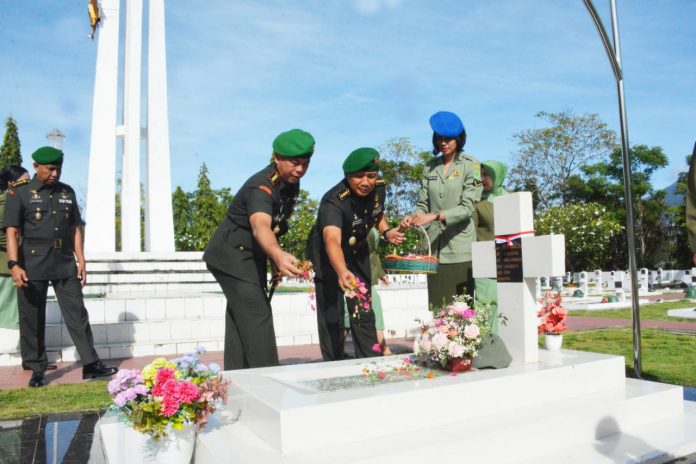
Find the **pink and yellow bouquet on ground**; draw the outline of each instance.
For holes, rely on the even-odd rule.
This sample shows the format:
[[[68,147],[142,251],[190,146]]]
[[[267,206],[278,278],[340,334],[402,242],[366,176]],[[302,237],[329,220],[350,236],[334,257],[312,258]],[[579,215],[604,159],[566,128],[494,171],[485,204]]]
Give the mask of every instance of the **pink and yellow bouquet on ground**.
[[[183,425],[191,423],[202,429],[210,416],[218,406],[226,402],[229,380],[223,379],[218,366],[214,364],[206,365],[199,362],[199,356],[206,350],[199,346],[196,351],[170,361],[164,358],[156,359],[141,370],[121,369],[108,385],[108,390],[114,399],[111,409],[121,413],[135,430],[159,439],[166,435],[173,429],[181,429]]]
[[[538,312],[538,334],[560,334],[568,330],[568,328],[565,322],[568,312],[562,305],[562,298],[560,293],[554,295],[550,292],[546,292],[544,296],[540,301],[541,307]]]
[[[488,330],[489,309],[485,306],[474,308],[471,304],[471,298],[467,296],[456,296],[451,304],[435,311],[433,320],[428,323],[421,322],[420,334],[416,338],[414,346],[414,354],[427,357],[441,366],[453,370],[463,370],[468,367],[457,368],[451,362],[466,359],[470,363],[471,359],[476,356],[483,336]]]

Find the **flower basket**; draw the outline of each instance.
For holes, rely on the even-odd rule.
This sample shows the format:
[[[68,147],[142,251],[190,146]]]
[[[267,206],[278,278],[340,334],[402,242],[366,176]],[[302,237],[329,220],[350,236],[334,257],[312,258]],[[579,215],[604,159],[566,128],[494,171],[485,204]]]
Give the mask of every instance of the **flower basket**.
[[[167,463],[172,462],[190,462],[197,429],[203,429],[210,415],[226,401],[229,381],[222,378],[219,367],[213,364],[208,366],[199,362],[199,357],[205,350],[199,346],[196,351],[174,360],[158,358],[141,370],[122,369],[108,385],[108,390],[114,399],[110,409],[118,413],[134,446],[138,446],[145,462]]]
[[[421,324],[420,333],[416,338],[414,345],[414,353],[425,358],[429,362],[433,362],[443,369],[455,372],[461,372],[472,368],[473,359],[477,354],[487,327],[490,309],[484,305],[473,308],[470,304],[471,299],[467,296],[457,296],[451,305],[443,307],[434,314],[433,320],[426,324]]]
[[[395,250],[383,259],[383,267],[387,273],[418,274],[433,274],[437,273],[439,265],[439,260],[432,256],[432,252],[429,238],[424,228],[421,226],[417,228],[421,233],[421,238],[427,243],[428,249],[428,255],[409,254],[404,256],[397,255]]]
[[[450,359],[444,367],[444,369],[449,371],[456,372],[460,372],[465,371],[471,369],[473,363],[473,359],[469,356],[459,357]]]
[[[547,350],[552,351],[559,351],[562,343],[562,333],[568,330],[566,320],[568,312],[562,305],[562,298],[560,293],[553,295],[548,291],[540,301],[541,307],[538,312],[538,334],[545,333],[544,345]]]

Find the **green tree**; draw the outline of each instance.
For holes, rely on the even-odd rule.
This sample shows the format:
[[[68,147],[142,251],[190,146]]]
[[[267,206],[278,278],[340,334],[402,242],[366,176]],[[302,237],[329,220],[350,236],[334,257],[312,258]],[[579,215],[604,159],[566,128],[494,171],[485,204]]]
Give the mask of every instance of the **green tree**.
[[[203,250],[217,227],[224,213],[212,188],[208,175],[208,168],[204,162],[200,167],[196,191],[193,196],[191,227],[190,232],[192,249],[198,251]]]
[[[507,176],[508,183],[518,190],[531,181],[536,185],[538,198],[542,208],[567,202],[566,186],[571,176],[581,174],[581,168],[591,162],[595,162],[606,158],[616,146],[616,134],[595,114],[576,115],[569,110],[558,113],[539,112],[535,115],[550,125],[540,129],[529,129],[512,135],[520,147],[514,156],[514,163]]]
[[[631,166],[631,176],[637,261],[640,267],[656,268],[670,261],[671,247],[668,230],[673,218],[666,215],[665,192],[656,190],[652,187],[651,178],[655,171],[668,165],[668,160],[661,147],[648,147],[644,145],[635,145],[629,151]],[[619,223],[626,224],[626,214],[624,198],[623,169],[621,149],[617,147],[605,161],[582,167],[584,178],[575,175],[569,180],[566,193],[569,201],[589,203],[593,202],[600,203],[608,208]],[[624,230],[612,248],[612,265],[616,268],[624,268],[628,264],[626,230]]]
[[[21,145],[18,134],[18,129],[15,121],[11,116],[6,119],[6,128],[3,140],[2,146],[0,146],[0,169],[9,166],[22,164]]]
[[[299,193],[296,205],[288,223],[288,232],[280,238],[280,244],[283,249],[299,259],[304,259],[306,254],[306,246],[310,231],[316,220],[318,208],[318,202],[310,197],[307,191],[301,189]]]
[[[566,262],[566,267],[569,271],[588,270],[599,268],[610,268],[609,258],[617,236],[621,234],[623,228],[618,220],[605,206],[594,203],[576,204],[546,208],[535,217],[535,227],[537,235],[556,234],[565,234]]]
[[[173,221],[174,225],[175,247],[177,251],[190,251],[193,249],[191,240],[190,231],[192,224],[192,205],[190,195],[184,192],[182,188],[178,186],[172,195]]]
[[[686,226],[686,215],[685,200],[678,205],[670,207],[668,211],[668,217],[672,219],[667,228],[668,234],[668,240],[671,245],[671,267],[680,268],[691,268],[693,264]],[[688,170],[692,155],[686,155],[686,161],[687,171],[679,172],[675,192],[675,194],[687,195],[688,181]]]
[[[394,222],[414,211],[425,163],[432,158],[432,153],[417,150],[411,143],[409,138],[405,137],[388,139],[378,150],[381,156],[380,163],[381,176],[386,182],[387,197],[385,203],[387,219]]]

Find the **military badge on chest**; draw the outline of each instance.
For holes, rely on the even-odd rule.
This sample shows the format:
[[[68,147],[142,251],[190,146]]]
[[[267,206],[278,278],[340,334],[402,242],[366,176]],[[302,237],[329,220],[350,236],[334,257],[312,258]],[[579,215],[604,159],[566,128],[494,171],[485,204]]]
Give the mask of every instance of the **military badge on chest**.
[[[43,199],[40,196],[36,190],[31,190],[31,197],[29,200],[30,204],[39,204],[43,203]],[[42,220],[43,215],[42,214],[41,207],[37,206],[34,214],[34,218],[37,222],[38,221]]]

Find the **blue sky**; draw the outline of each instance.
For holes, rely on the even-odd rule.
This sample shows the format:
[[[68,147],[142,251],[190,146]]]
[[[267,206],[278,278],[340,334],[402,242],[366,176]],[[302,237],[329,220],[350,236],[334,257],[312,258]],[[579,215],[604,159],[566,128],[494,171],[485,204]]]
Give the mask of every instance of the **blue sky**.
[[[581,0],[450,0],[268,0],[251,2],[236,0],[166,1],[166,15],[172,184],[193,191],[201,162],[208,165],[213,186],[237,189],[248,176],[260,169],[269,158],[272,140],[278,132],[298,126],[313,133],[317,141],[316,154],[302,185],[317,198],[341,177],[340,163],[353,148],[380,145],[392,137],[408,136],[418,148],[428,148],[431,134],[427,117],[443,108],[460,114],[468,131],[467,152],[479,158],[509,162],[516,147],[512,134],[542,125],[534,116],[538,111],[596,113],[617,132],[619,127],[616,88],[611,69],[594,26]],[[86,195],[92,101],[97,42],[89,40],[85,0],[44,0],[30,4],[15,0],[0,0],[0,119],[11,114],[18,122],[25,161],[36,147],[45,144],[45,134],[55,126],[67,134],[64,180],[76,187],[79,195]],[[673,183],[696,139],[696,1],[618,0],[630,143],[662,146],[671,165],[654,176],[655,186],[661,188]],[[608,0],[594,0],[609,28]]]

